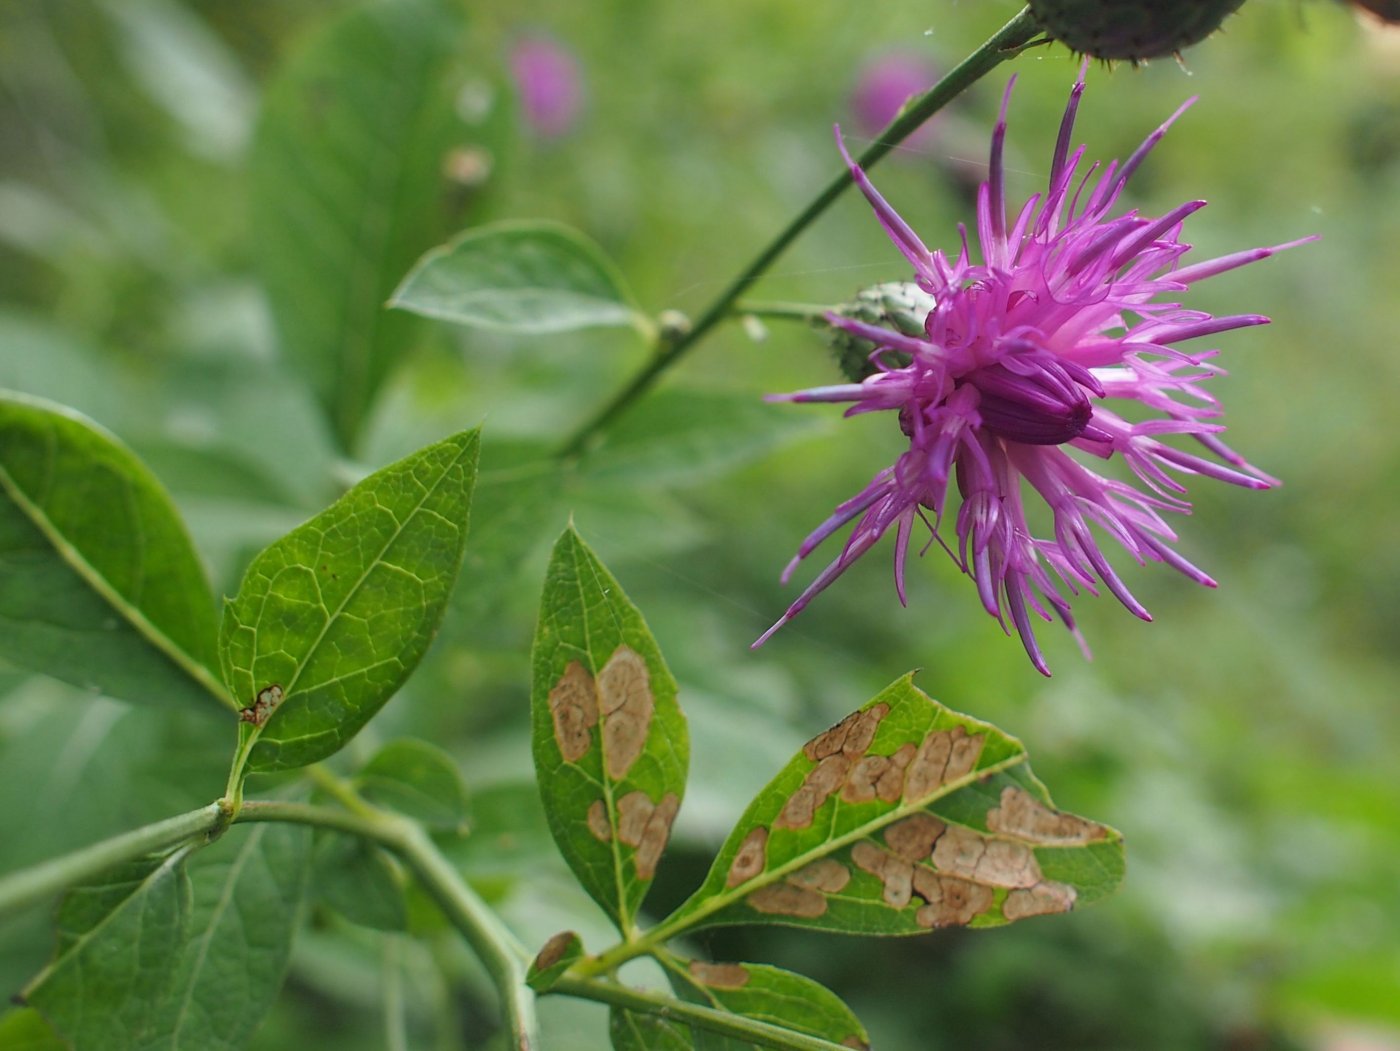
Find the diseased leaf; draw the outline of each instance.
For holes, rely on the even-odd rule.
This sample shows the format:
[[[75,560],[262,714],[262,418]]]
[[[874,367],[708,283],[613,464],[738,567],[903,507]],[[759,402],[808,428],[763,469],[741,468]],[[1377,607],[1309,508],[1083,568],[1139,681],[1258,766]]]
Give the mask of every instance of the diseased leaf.
[[[0,393],[0,629],[0,656],[21,666],[131,702],[202,706],[223,693],[211,671],[216,633],[213,598],[186,529],[164,488],[134,455],[95,423],[61,406],[16,394]]]
[[[249,758],[249,770],[291,769],[325,758],[339,749],[383,706],[416,666],[436,632],[461,562],[477,462],[478,434],[474,430],[445,439],[367,477],[333,505],[263,551],[249,567],[237,597],[225,604],[220,640],[225,681],[261,730]]]
[[[1124,865],[1121,835],[1104,825],[1054,810],[1047,792],[1030,771],[1023,745],[994,727],[948,709],[930,699],[906,676],[840,723],[813,739],[755,799],[727,840],[702,887],[663,924],[669,932],[738,923],[777,923],[862,934],[914,934],[945,926],[992,927],[1035,915],[1062,912],[1105,896],[1121,881]]]
[[[293,938],[300,923],[306,890],[312,836],[309,828],[276,823],[232,828],[219,842],[196,853],[189,868],[193,889],[190,934],[159,1007],[152,1038],[141,1045],[143,1051],[237,1051],[245,1047],[276,998],[288,964]]]
[[[356,781],[360,792],[366,799],[431,826],[441,828],[456,828],[464,822],[467,804],[466,788],[457,765],[447,753],[429,742],[413,739],[400,739],[384,745],[357,774]]]
[[[465,35],[454,5],[433,0],[362,4],[331,22],[291,59],[267,90],[250,157],[251,237],[286,356],[312,386],[343,448],[351,449],[379,385],[412,341],[415,318],[383,309],[385,301],[411,262],[452,228],[450,162],[480,139],[456,116],[454,65]]]
[[[157,1033],[163,1017],[163,996],[177,970],[184,950],[190,910],[190,884],[184,870],[183,850],[163,858],[147,858],[116,867],[97,882],[73,888],[64,899],[57,916],[58,949],[56,958],[31,982],[22,995],[76,1051],[125,1051],[142,1047]]]
[[[315,895],[321,902],[353,923],[374,929],[388,931],[404,931],[408,925],[408,914],[402,883],[394,863],[380,848],[361,840],[337,835],[329,837],[317,852],[314,882]]]
[[[695,1051],[695,1045],[692,1041],[689,1025],[654,1015],[628,1011],[620,1008],[612,1008],[609,1018],[609,1033],[614,1051]]]
[[[577,933],[570,931],[563,931],[550,938],[533,960],[527,974],[526,983],[538,993],[547,992],[570,967],[584,956],[584,947]]]
[[[676,685],[644,621],[613,578],[571,527],[556,544],[546,580],[533,652],[532,737],[537,776],[551,830],[558,847],[585,888],[624,931],[630,931],[635,913],[650,885],[683,795],[688,761],[688,738],[684,718],[676,699]]]
[[[828,1041],[845,1047],[869,1049],[869,1034],[850,1009],[830,990],[809,978],[771,966],[746,963],[706,963],[699,961],[678,961],[670,973],[678,993],[687,1000]],[[757,1046],[697,1029],[691,1033],[696,1051],[726,1051]]]
[[[473,327],[536,334],[555,333],[590,327],[631,326],[646,332],[650,323],[635,305],[619,273],[601,250],[581,233],[559,224],[540,222],[501,222],[471,230],[420,258],[394,293],[389,305],[421,315]]]

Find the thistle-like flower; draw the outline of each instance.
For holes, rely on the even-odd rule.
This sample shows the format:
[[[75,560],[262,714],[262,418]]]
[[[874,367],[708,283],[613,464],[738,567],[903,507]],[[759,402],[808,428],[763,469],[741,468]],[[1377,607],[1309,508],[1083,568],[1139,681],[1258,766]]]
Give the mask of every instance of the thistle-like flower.
[[[871,374],[857,382],[774,396],[777,401],[852,403],[846,414],[894,411],[910,447],[807,537],[783,575],[785,582],[802,560],[847,523],[857,523],[840,552],[755,646],[767,640],[890,530],[895,532],[894,579],[903,604],[907,555],[919,521],[976,585],[982,605],[1009,632],[1014,625],[1036,669],[1050,674],[1033,632],[1033,618],[1061,620],[1077,637],[1069,597],[1106,586],[1133,615],[1151,618],[1106,559],[1099,537],[1113,539],[1136,563],[1163,562],[1206,587],[1215,582],[1173,548],[1176,538],[1163,513],[1190,513],[1180,475],[1201,475],[1256,490],[1279,484],[1221,442],[1220,408],[1204,384],[1221,371],[1210,363],[1216,351],[1181,349],[1205,337],[1269,321],[1255,313],[1216,317],[1183,307],[1175,300],[1193,284],[1304,242],[1257,248],[1183,266],[1182,223],[1206,202],[1190,200],[1158,218],[1113,212],[1130,177],[1192,100],[1183,105],[1123,163],[1093,164],[1080,174],[1085,148],[1070,149],[1075,116],[1085,85],[1081,71],[1064,113],[1045,194],[1035,194],[1010,220],[1005,209],[1003,154],[1009,84],[992,138],[989,173],[978,194],[977,235],[982,262],[974,264],[965,227],[956,259],[927,248],[838,143],[854,178],[888,235],[914,268],[916,286],[904,300],[926,310],[921,329],[831,313],[827,322],[871,346]],[[1082,457],[1126,462],[1136,482],[1112,479],[1087,466]],[[1051,536],[1033,536],[1025,509],[1031,497],[1046,503]],[[1168,439],[1192,437],[1211,457],[1181,450]],[[961,498],[954,512],[947,497],[951,482]],[[1122,415],[1112,405],[1134,402],[1136,409]]]

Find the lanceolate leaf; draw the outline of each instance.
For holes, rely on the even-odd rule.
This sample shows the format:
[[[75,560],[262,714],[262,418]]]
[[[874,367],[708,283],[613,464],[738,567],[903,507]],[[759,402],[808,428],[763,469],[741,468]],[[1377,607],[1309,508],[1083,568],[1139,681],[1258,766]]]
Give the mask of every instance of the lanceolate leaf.
[[[777,923],[864,934],[912,934],[948,926],[990,927],[1030,916],[1064,911],[1107,895],[1120,882],[1124,866],[1121,836],[1106,826],[1054,810],[1046,790],[1030,772],[1022,744],[993,727],[932,702],[905,677],[830,730],[813,739],[757,797],[728,838],[702,887],[661,926],[669,932],[735,923]]]
[[[368,3],[349,11],[308,42],[269,87],[251,155],[251,204],[255,246],[285,354],[313,387],[343,447],[351,448],[375,393],[397,356],[412,342],[414,318],[384,310],[384,302],[408,266],[450,228],[446,205],[451,195],[443,173],[454,153],[474,145],[454,110],[453,62],[461,49],[463,29],[454,5],[436,0],[405,0],[394,3]]]
[[[673,961],[672,982],[684,999],[852,1048],[869,1049],[869,1035],[854,1014],[833,992],[811,979],[768,965]],[[691,1033],[696,1051],[745,1051],[756,1046],[697,1029]]]
[[[533,653],[532,722],[535,765],[549,823],[557,845],[587,891],[627,932],[653,877],[683,795],[688,761],[688,735],[676,697],[676,686],[644,621],[609,573],[571,527],[558,541],[548,570]]]
[[[645,330],[650,324],[636,307],[618,272],[595,244],[569,227],[543,222],[507,222],[472,230],[420,258],[392,296],[391,305],[411,312],[472,327],[538,334],[560,332],[590,327],[631,326]]]
[[[211,671],[216,631],[213,599],[195,551],[170,498],[152,474],[120,443],[92,422],[60,406],[15,394],[1,393],[0,410],[0,656],[19,665],[132,702],[206,705],[212,697],[227,700]]]
[[[194,896],[188,938],[154,1022],[155,1036],[142,1045],[142,1051],[236,1051],[246,1046],[280,990],[306,894],[311,835],[309,828],[289,825],[259,824],[231,829],[221,841],[195,855],[190,870]]]
[[[479,435],[472,430],[434,444],[366,478],[332,506],[269,547],[250,565],[237,597],[226,604],[220,638],[224,676],[232,692],[262,729],[248,764],[251,770],[288,769],[333,755],[391,697],[421,659],[437,629],[461,562],[476,468]]]
[[[72,889],[58,911],[58,956],[26,989],[23,996],[76,1051],[125,1051],[143,1047],[159,1030],[164,995],[180,962],[190,913],[190,886],[183,867],[183,851],[161,859],[145,859],[114,868],[101,882]]]

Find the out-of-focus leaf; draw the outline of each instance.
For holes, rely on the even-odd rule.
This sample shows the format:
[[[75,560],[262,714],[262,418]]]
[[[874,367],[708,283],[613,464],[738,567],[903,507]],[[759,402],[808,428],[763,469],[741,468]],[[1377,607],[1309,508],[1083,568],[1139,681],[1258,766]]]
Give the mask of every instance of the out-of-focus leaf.
[[[740,923],[776,923],[863,934],[913,934],[948,926],[994,927],[1033,915],[1064,912],[1109,894],[1121,880],[1124,864],[1121,835],[1104,825],[1054,810],[1046,790],[1030,772],[1023,745],[994,727],[942,707],[914,686],[907,675],[837,725],[812,740],[754,800],[722,848],[703,886],[663,924],[671,931]]]
[[[684,792],[688,760],[688,739],[684,717],[676,701],[676,686],[642,617],[609,573],[571,527],[558,539],[547,575],[533,653],[532,738],[537,777],[551,831],[559,848],[584,887],[624,931],[630,930],[636,910],[649,888]]]
[[[142,1047],[158,1033],[163,1016],[163,996],[181,963],[190,911],[190,884],[184,869],[183,850],[161,859],[143,859],[114,868],[96,882],[71,889],[57,915],[58,955],[26,988],[22,995],[76,1051],[124,1051]]]
[[[391,741],[381,748],[358,773],[356,778],[361,794],[369,800],[431,826],[453,828],[462,825],[466,810],[466,788],[456,764],[446,752],[428,742],[414,739]]]
[[[809,978],[768,965],[689,961],[686,966],[673,969],[672,979],[678,993],[688,1000],[852,1048],[869,1048],[869,1035],[851,1010],[830,990]],[[747,1051],[755,1045],[694,1028],[690,1034],[697,1051]]]
[[[413,260],[442,237],[448,226],[449,196],[445,171],[454,152],[468,147],[467,130],[453,111],[452,65],[464,35],[454,5],[434,0],[408,0],[394,4],[362,4],[330,23],[293,57],[268,89],[254,141],[250,167],[253,239],[285,353],[314,389],[343,448],[351,449],[378,386],[411,342],[414,318],[384,310],[383,304]]]
[[[193,897],[188,940],[160,1004],[152,1038],[141,1044],[142,1051],[237,1051],[245,1046],[271,1006],[281,986],[306,894],[312,836],[309,828],[290,825],[260,824],[230,830],[221,841],[196,854],[190,867]]]
[[[550,938],[541,949],[531,964],[526,979],[531,988],[540,993],[548,991],[567,970],[584,955],[583,944],[576,932],[563,931]]]
[[[649,1014],[643,1014],[614,1007],[610,1013],[609,1033],[614,1051],[695,1051],[695,1045],[692,1041],[689,1027],[682,1023]]]
[[[267,771],[301,766],[332,755],[376,713],[415,668],[436,632],[463,556],[479,442],[478,431],[469,431],[445,439],[367,477],[326,510],[269,547],[250,565],[237,597],[226,604],[219,638],[224,676],[234,696],[251,707],[261,697],[270,703],[259,720],[260,735],[249,757],[249,769]]]
[[[318,850],[315,865],[314,886],[316,897],[323,903],[353,923],[378,930],[401,931],[407,929],[408,917],[402,884],[394,862],[377,846],[349,837],[333,836]]]
[[[126,700],[146,703],[195,704],[221,692],[207,666],[212,663],[216,635],[213,599],[195,551],[168,494],[134,455],[92,422],[55,404],[5,393],[0,396],[0,616],[0,655],[19,665]]]
[[[10,1051],[70,1051],[69,1046],[61,1040],[38,1012],[31,1008],[21,1008],[7,1012],[0,1020],[0,1047]]]
[[[503,222],[472,230],[422,256],[394,293],[389,305],[421,315],[473,327],[537,334],[555,333],[590,327],[630,326],[646,332],[650,323],[635,305],[619,273],[597,246],[577,231],[557,224],[538,222]]]

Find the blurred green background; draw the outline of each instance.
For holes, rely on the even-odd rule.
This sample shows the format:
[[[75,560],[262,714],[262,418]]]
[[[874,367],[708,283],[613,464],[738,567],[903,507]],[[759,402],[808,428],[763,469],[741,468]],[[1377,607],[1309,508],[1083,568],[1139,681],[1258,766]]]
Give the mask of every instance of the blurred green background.
[[[402,732],[430,737],[456,754],[474,791],[474,832],[455,853],[531,943],[572,925],[601,945],[604,925],[552,853],[529,779],[528,648],[547,547],[571,515],[647,616],[680,682],[693,736],[692,784],[651,904],[659,910],[688,894],[746,801],[803,741],[913,667],[925,691],[1022,738],[1059,804],[1122,829],[1131,861],[1125,890],[1093,909],[998,930],[889,941],[766,931],[713,933],[701,946],[721,958],[775,962],[821,979],[852,1003],[880,1048],[1310,1048],[1357,1051],[1400,1048],[1400,654],[1399,355],[1394,353],[1400,257],[1400,34],[1323,0],[1255,0],[1182,61],[1092,69],[1077,136],[1096,158],[1124,157],[1188,95],[1201,97],[1133,182],[1129,202],[1150,214],[1199,196],[1211,202],[1186,228],[1201,257],[1321,233],[1322,241],[1199,286],[1189,304],[1216,313],[1266,312],[1275,324],[1224,336],[1218,384],[1234,446],[1286,484],[1264,495],[1198,483],[1180,549],[1222,582],[1209,592],[1164,569],[1121,568],[1157,622],[1138,623],[1108,598],[1075,605],[1095,660],[1049,625],[1040,634],[1056,677],[1042,680],[937,549],[912,568],[908,609],[894,600],[886,544],[757,654],[747,647],[797,593],[776,578],[802,537],[896,454],[901,436],[888,418],[840,421],[834,408],[761,405],[762,394],[836,381],[821,341],[797,323],[720,329],[617,428],[591,466],[558,479],[533,467],[645,359],[642,341],[623,331],[512,340],[426,324],[403,328],[402,352],[353,447],[339,448],[273,320],[263,277],[271,271],[254,197],[304,192],[302,170],[249,172],[263,87],[349,7],[306,0],[11,0],[0,12],[0,384],[78,407],[131,443],[172,490],[220,591],[231,594],[250,554],[330,501],[350,477],[483,419],[487,434],[466,569],[447,626],[421,672],[351,748],[351,758]],[[470,6],[451,70],[461,147],[438,173],[436,228],[408,258],[469,224],[543,216],[582,228],[615,257],[645,308],[695,313],[837,168],[832,122],[854,129],[851,94],[863,66],[896,50],[948,68],[1019,9],[1009,0],[871,6],[792,0],[658,4],[637,0],[482,2]],[[217,796],[232,737],[221,720],[131,708],[49,681],[0,671],[0,851],[8,869]],[[425,915],[419,941],[386,940],[315,906],[285,992],[255,1047],[376,1048],[386,973],[403,982],[424,1048],[487,1047],[491,998],[464,952]],[[1016,201],[1041,188],[1076,60],[1055,47],[1028,52],[959,100],[930,136],[884,161],[875,182],[930,245],[955,246],[1007,73],[1020,76],[1010,115],[1008,194]],[[863,203],[851,195],[808,232],[754,294],[824,304],[908,272]],[[576,124],[558,138],[532,133],[512,95],[508,55],[522,37],[543,33],[575,54],[586,94]],[[0,989],[15,990],[49,955],[45,914],[0,925]],[[605,1047],[601,1008],[545,1001],[546,1048]],[[315,269],[302,273],[308,303],[325,294]]]

